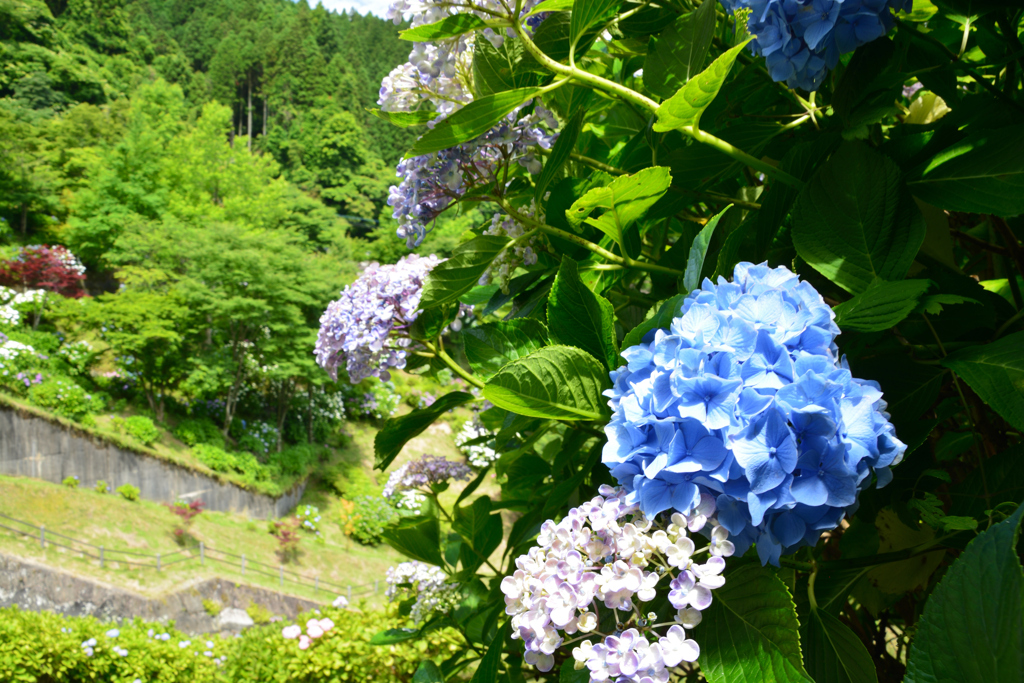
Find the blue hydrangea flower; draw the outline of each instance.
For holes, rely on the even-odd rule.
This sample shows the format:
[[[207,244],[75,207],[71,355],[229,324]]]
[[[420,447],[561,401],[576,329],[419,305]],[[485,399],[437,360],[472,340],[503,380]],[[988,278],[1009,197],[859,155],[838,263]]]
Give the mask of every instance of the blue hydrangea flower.
[[[733,281],[708,281],[687,296],[669,329],[651,330],[639,344],[621,352],[627,364],[611,373],[614,387],[606,393],[615,415],[605,429],[608,439],[602,459],[629,494],[628,503],[638,504],[648,517],[671,508],[687,514],[705,494],[716,497],[719,519],[741,555],[755,542],[762,563],[778,564],[780,555],[817,542],[822,531],[833,528],[857,502],[857,494],[875,480],[880,487],[891,481],[890,466],[899,462],[906,447],[896,437],[877,383],[854,378],[833,341],[840,332],[831,309],[812,286],[785,268],[741,263],[735,267]]]
[[[786,82],[790,87],[813,91],[819,87],[828,71],[835,68],[841,55],[854,51],[857,47],[887,34],[894,24],[893,12],[912,10],[912,0],[720,0],[729,12],[748,7],[751,11],[746,28],[756,38],[750,45],[754,54],[764,56],[769,73],[775,81]]]

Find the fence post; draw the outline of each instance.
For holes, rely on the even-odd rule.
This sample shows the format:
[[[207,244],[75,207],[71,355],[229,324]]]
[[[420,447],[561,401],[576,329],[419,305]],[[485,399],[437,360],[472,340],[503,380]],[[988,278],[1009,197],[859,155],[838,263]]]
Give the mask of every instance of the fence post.
[[[279,567],[279,583],[283,588],[283,565],[282,565],[280,566]]]
[[[45,549],[45,524],[40,527],[40,545],[42,549]]]
[[[156,556],[156,568],[158,572],[161,571],[161,557],[159,553],[157,553]]]
[[[245,557],[244,552],[241,556],[241,573],[244,577],[245,571]]]
[[[104,568],[104,547],[101,545],[99,548],[100,553],[99,558],[100,564],[100,568]]]
[[[375,595],[378,591],[379,587],[379,579],[375,579],[374,586],[374,593]]]
[[[200,561],[201,565],[204,565],[204,544],[201,540],[199,544],[199,549]]]
[[[314,590],[316,595],[318,593],[319,581],[319,576],[315,577],[315,585]]]
[[[351,603],[352,593],[352,589],[351,585],[348,585],[348,602]]]

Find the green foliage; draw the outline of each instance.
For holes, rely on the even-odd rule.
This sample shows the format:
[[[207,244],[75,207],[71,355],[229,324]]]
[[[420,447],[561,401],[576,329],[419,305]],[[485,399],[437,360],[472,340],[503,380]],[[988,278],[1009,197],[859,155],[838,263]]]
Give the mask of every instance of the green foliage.
[[[79,479],[75,476],[69,476],[64,479],[62,483],[64,486],[73,489],[77,488],[79,485]]]
[[[105,480],[97,480],[94,486],[94,489],[97,493],[104,494],[109,492],[110,488]]]
[[[256,625],[265,625],[269,623],[273,615],[268,609],[251,601],[249,605],[246,609],[246,612]]]
[[[103,408],[102,401],[69,378],[56,376],[50,376],[40,383],[32,385],[28,390],[28,397],[31,402],[43,408],[51,410],[60,416],[72,419],[80,419],[89,413],[100,412]]]
[[[187,418],[180,421],[173,430],[173,435],[190,447],[200,444],[208,444],[223,447],[224,443],[223,437],[216,425],[208,418]]]
[[[217,617],[223,609],[223,607],[220,602],[212,599],[203,599],[202,603],[205,611],[212,617]]]
[[[128,435],[142,443],[144,445],[148,446],[157,440],[160,436],[160,431],[150,418],[139,415],[135,415],[127,418],[124,422],[124,429]]]
[[[344,515],[343,526],[347,533],[360,543],[369,546],[379,545],[383,540],[384,531],[395,524],[399,518],[399,514],[390,503],[378,494],[361,495],[351,499],[353,504],[352,510]]]
[[[576,262],[564,255],[548,299],[549,336],[553,343],[578,347],[599,360],[609,369],[617,367],[618,352],[614,326],[614,311],[610,301],[593,293],[581,280]]]
[[[139,500],[140,492],[139,488],[131,484],[126,483],[116,488],[115,490],[121,497],[127,501],[132,502]]]

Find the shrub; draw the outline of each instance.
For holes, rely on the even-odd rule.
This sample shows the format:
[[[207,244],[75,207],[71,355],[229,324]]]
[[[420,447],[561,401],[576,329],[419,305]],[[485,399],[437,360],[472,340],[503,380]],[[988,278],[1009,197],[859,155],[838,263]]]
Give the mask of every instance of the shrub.
[[[28,245],[20,249],[16,256],[0,263],[0,284],[13,287],[28,287],[39,288],[58,293],[66,297],[78,298],[84,296],[85,268],[75,255],[62,245]]]
[[[243,431],[238,438],[238,449],[255,453],[259,455],[266,455],[276,448],[278,439],[278,429],[266,422],[261,421],[249,422],[242,421]]]
[[[350,535],[363,545],[375,546],[382,542],[382,534],[387,528],[397,522],[399,516],[397,511],[383,498],[378,495],[363,495],[352,501],[352,509],[342,521],[343,528],[351,529]]]
[[[304,444],[289,447],[278,453],[272,453],[269,458],[270,462],[277,465],[283,474],[294,475],[304,474],[311,465],[315,463],[321,451],[318,447]]]
[[[133,485],[127,483],[120,486],[115,489],[125,500],[133,502],[139,500],[140,489]]]
[[[176,516],[176,523],[173,529],[173,533],[176,539],[179,543],[184,544],[188,537],[189,530],[195,518],[203,512],[204,503],[200,500],[196,499],[188,503],[182,501],[178,501],[172,504],[166,504],[166,507]]]
[[[159,681],[163,683],[192,683],[196,681],[213,681],[218,679],[218,666],[214,659],[227,655],[237,645],[230,641],[212,640],[213,648],[206,649],[207,638],[193,638],[164,624],[136,620],[123,623],[114,630],[111,625],[90,617],[67,618],[50,612],[32,612],[13,607],[0,609],[0,681],[46,681],[56,683],[71,683],[77,681]]]
[[[105,480],[98,480],[94,486],[94,490],[98,493],[104,494],[110,492],[110,487]]]
[[[369,495],[381,495],[382,487],[376,484],[371,476],[361,464],[343,463],[329,469],[325,475],[338,495],[349,500],[353,500],[360,496]]]
[[[31,402],[40,407],[53,411],[58,415],[72,419],[79,419],[90,413],[98,412],[103,409],[102,401],[68,378],[63,378],[56,376],[44,379],[40,376],[40,382],[28,387],[28,397]]]
[[[276,552],[282,563],[294,562],[298,559],[300,552],[299,546],[301,539],[297,531],[300,523],[297,518],[290,518],[283,520],[269,523],[269,529],[272,535],[278,540],[279,546]]]
[[[87,341],[76,341],[76,342],[64,344],[57,352],[56,356],[67,366],[69,372],[76,376],[88,376],[92,365],[98,355]]]
[[[264,607],[253,602],[250,602],[249,606],[246,608],[246,612],[257,625],[264,625],[270,623],[273,615],[269,610]]]
[[[210,599],[204,599],[202,602],[204,609],[210,616],[217,617],[223,609],[223,606],[218,601]]]
[[[173,435],[187,445],[193,448],[199,444],[208,444],[223,448],[224,444],[223,436],[214,422],[208,418],[187,418],[179,422],[173,431]]]
[[[201,463],[213,470],[219,472],[233,472],[236,468],[236,459],[235,455],[226,451],[219,447],[207,444],[199,444],[193,448],[193,453]]]
[[[160,437],[160,431],[149,417],[138,415],[125,419],[124,428],[129,435],[148,447]]]

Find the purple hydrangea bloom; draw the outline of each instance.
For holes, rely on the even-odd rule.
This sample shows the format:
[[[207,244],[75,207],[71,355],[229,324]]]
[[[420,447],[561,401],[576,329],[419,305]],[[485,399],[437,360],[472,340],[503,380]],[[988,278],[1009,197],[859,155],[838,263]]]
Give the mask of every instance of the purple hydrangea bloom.
[[[330,304],[320,320],[321,325],[315,348],[316,361],[336,380],[338,367],[344,363],[352,384],[371,376],[376,376],[387,382],[390,368],[405,368],[407,349],[411,342],[405,333],[416,318],[423,285],[428,272],[442,261],[435,256],[421,257],[411,253],[393,265],[369,264],[357,281],[343,290],[339,299]]]
[[[443,457],[431,455],[423,455],[419,460],[411,461],[398,468],[390,475],[382,493],[383,497],[390,499],[397,493],[406,490],[418,489],[450,480],[467,481],[472,477],[473,471],[466,463],[450,461]]]
[[[622,352],[628,364],[611,373],[614,387],[607,392],[614,415],[606,430],[608,440],[602,458],[639,508],[650,517],[670,508],[685,513],[699,503],[702,495],[715,495],[720,522],[741,554],[755,541],[762,561],[777,564],[780,555],[817,542],[822,531],[835,527],[876,475],[879,487],[891,481],[890,466],[899,462],[906,447],[895,436],[877,383],[854,378],[833,341],[839,333],[832,311],[815,289],[787,269],[742,263],[735,267],[733,282],[705,280],[701,288],[688,294],[669,329],[651,330],[641,343]]]
[[[747,23],[747,31],[756,38],[750,45],[754,53],[765,57],[768,70],[774,80],[786,82],[790,87],[813,91],[819,87],[828,71],[835,68],[841,55],[854,51],[857,47],[885,35],[894,26],[893,12],[912,10],[912,0],[720,0],[729,12],[748,7],[751,11]]]

